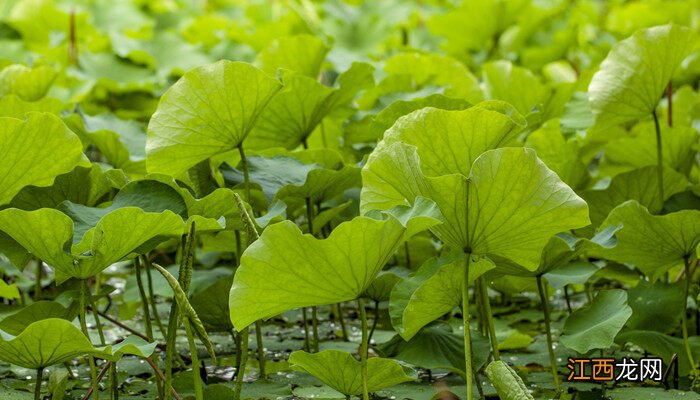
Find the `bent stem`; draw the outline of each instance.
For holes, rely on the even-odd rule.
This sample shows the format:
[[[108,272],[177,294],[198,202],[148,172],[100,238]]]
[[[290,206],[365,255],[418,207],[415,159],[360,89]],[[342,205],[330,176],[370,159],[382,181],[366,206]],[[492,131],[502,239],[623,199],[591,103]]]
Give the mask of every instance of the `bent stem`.
[[[682,316],[682,333],[684,346],[691,368],[691,374],[694,378],[698,378],[698,373],[697,368],[688,339],[688,334],[687,301],[689,293],[691,276],[690,269],[690,259],[686,258],[684,265],[685,273],[684,300],[684,306]]]
[[[196,400],[204,400],[203,389],[200,374],[200,363],[198,357],[197,350],[192,329],[189,322],[186,318],[182,318],[186,333],[188,342],[192,365],[193,382],[195,391],[195,396]]]
[[[379,301],[375,301],[374,308],[374,316],[372,326],[370,330],[368,341],[371,342],[371,340],[378,324],[378,321],[380,317],[380,311],[379,306],[380,302]]]
[[[244,378],[248,355],[249,328],[247,327],[240,332],[241,352],[241,358],[240,367],[238,371],[236,371],[237,374],[234,389],[233,400],[240,400],[242,387]]]
[[[467,393],[467,400],[473,400],[473,386],[472,351],[470,325],[469,304],[469,293],[468,289],[469,285],[469,274],[471,253],[465,252],[465,264],[462,291],[462,309],[464,336],[465,374]]]
[[[38,369],[37,367],[36,382],[34,394],[34,399],[36,400],[40,400],[41,398],[41,387],[43,376],[44,367],[39,367]]]
[[[367,382],[368,378],[367,357],[368,359],[368,327],[365,306],[363,299],[359,297],[358,304],[361,321],[362,336],[361,349],[361,371],[363,394],[363,400],[369,400],[368,386]]]
[[[657,171],[659,191],[662,205],[665,199],[664,193],[663,178],[663,157],[661,136],[661,132],[658,118],[655,110],[653,110],[652,115],[654,120],[655,128],[656,141],[657,153],[657,161],[658,171]]]
[[[539,295],[543,309],[547,343],[551,369],[557,391],[561,391],[561,388],[557,370],[555,354],[554,353],[553,343],[551,329],[551,323],[548,299],[546,292],[546,283],[543,281],[541,275],[536,277]]]
[[[486,282],[483,277],[479,277],[481,289],[479,293],[481,297],[481,304],[484,316],[488,330],[489,334],[490,341],[492,348],[492,353],[495,361],[500,361],[500,355],[498,347],[498,341],[496,335],[495,327],[490,304],[490,300],[488,294],[488,286]]]

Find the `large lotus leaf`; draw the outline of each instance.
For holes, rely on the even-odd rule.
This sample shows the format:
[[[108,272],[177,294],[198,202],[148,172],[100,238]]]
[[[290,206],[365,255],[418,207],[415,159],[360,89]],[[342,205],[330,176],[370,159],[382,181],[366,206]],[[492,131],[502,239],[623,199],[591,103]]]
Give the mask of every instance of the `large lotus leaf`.
[[[133,355],[144,358],[151,356],[155,351],[157,343],[155,342],[150,343],[139,337],[135,336],[129,336],[117,344],[98,348],[92,353],[104,359],[112,361],[117,361],[125,355]]]
[[[23,119],[28,112],[45,112],[58,115],[60,112],[70,108],[70,105],[54,98],[48,97],[42,98],[41,100],[30,102],[23,100],[16,95],[7,95],[3,97],[0,97],[0,117],[11,117],[21,119]]]
[[[322,64],[329,49],[318,37],[306,34],[278,38],[274,41],[266,48],[259,53],[256,59],[256,65],[269,74],[274,75],[278,69],[285,69],[297,72],[306,76],[316,79],[319,74]]]
[[[279,82],[253,66],[245,63],[222,60],[212,64],[202,66],[189,71],[162,96],[157,109],[149,123],[147,145],[147,167],[149,172],[158,172],[168,174],[175,174],[183,171],[212,156],[234,149],[240,145],[253,127],[261,112],[282,86]]]
[[[26,101],[35,101],[44,97],[57,75],[53,68],[46,66],[40,66],[32,68],[19,64],[15,64],[6,67],[0,70],[0,97],[13,94]]]
[[[402,52],[391,57],[385,62],[384,70],[390,74],[399,75],[409,75],[420,88],[429,85],[437,85],[446,87],[444,95],[461,98],[473,103],[483,100],[483,95],[477,79],[464,64],[453,58],[444,55],[413,52]]]
[[[411,212],[400,211],[398,217],[390,216],[386,219],[380,220],[364,217],[358,217],[335,228],[327,239],[321,240],[303,234],[293,222],[285,221],[268,227],[263,233],[243,254],[231,288],[229,303],[233,325],[239,331],[258,319],[268,318],[294,308],[337,303],[356,299],[364,292],[403,241],[417,232],[428,228],[438,222],[434,217],[434,209],[427,209],[421,207],[418,211],[423,214],[412,218]]]
[[[360,210],[383,209],[397,204],[412,203],[417,196],[423,196],[436,202],[444,218],[444,223],[431,229],[441,240],[455,247],[479,256],[496,256],[506,258],[531,270],[536,269],[539,264],[541,251],[553,234],[588,225],[587,205],[537,158],[533,149],[503,148],[485,152],[475,160],[468,178],[455,170],[451,174],[432,178],[424,175],[416,147],[400,142],[379,148],[372,154],[363,170],[363,186]],[[458,164],[449,152],[443,165]],[[433,170],[439,171],[438,163]],[[461,153],[465,150],[454,150]]]
[[[617,335],[616,342],[621,345],[632,343],[640,347],[652,355],[663,358],[665,364],[668,365],[675,354],[678,358],[679,366],[679,375],[684,376],[690,372],[690,363],[688,360],[687,352],[683,350],[684,346],[683,339],[679,337],[675,337],[656,331],[632,330],[627,330]],[[694,359],[700,358],[700,336],[691,336],[688,341]]]
[[[57,176],[51,186],[41,187],[31,185],[24,187],[12,200],[9,206],[27,210],[34,210],[42,208],[57,208],[63,201],[93,206],[112,190],[112,186],[99,165],[93,164],[91,168],[83,167],[77,167],[70,172]]]
[[[246,143],[248,147],[258,149],[277,147],[293,149],[302,144],[312,133],[317,126],[327,116],[339,107],[349,103],[358,91],[368,86],[371,82],[371,68],[368,64],[355,63],[350,69],[339,76],[339,85],[336,89],[326,86],[316,80],[300,74],[287,71],[281,71],[281,79],[285,88],[277,94],[261,114]]]
[[[590,277],[594,275],[599,269],[599,267],[591,262],[579,260],[580,261],[574,261],[548,272],[543,275],[552,288],[559,290],[570,284],[577,284],[581,285],[586,283]]]
[[[92,53],[88,51],[81,51],[79,59],[79,68],[71,67],[66,71],[69,77],[83,82],[83,92],[77,94],[72,97],[73,100],[79,100],[87,94],[87,89],[95,87],[117,93],[126,93],[134,91],[148,91],[153,90],[157,79],[154,73],[148,69],[123,60],[115,55],[108,53]]]
[[[461,305],[462,295],[462,288],[464,284],[464,255],[458,252],[434,259],[430,259],[422,265],[413,277],[404,280],[395,286],[390,296],[390,304],[389,308],[392,324],[397,331],[405,340],[409,340],[424,326]],[[473,283],[478,277],[495,266],[487,258],[470,261],[469,282]]]
[[[630,200],[615,208],[602,224],[601,228],[612,226],[621,227],[616,234],[617,244],[614,248],[602,250],[601,255],[615,261],[633,264],[652,279],[656,279],[670,268],[683,263],[687,257],[693,258],[697,257],[700,244],[700,210],[684,210],[660,216],[651,215],[647,209],[634,200]]]
[[[315,354],[297,351],[290,355],[289,362],[294,370],[305,372],[317,378],[330,387],[348,396],[355,395],[361,395],[363,391],[363,385],[361,377],[361,363],[348,353],[335,350],[326,350]],[[367,392],[373,392],[405,382],[416,379],[407,375],[405,369],[397,361],[376,357],[367,359]]]
[[[195,288],[191,288],[193,293],[190,297],[190,302],[206,329],[210,331],[229,332],[234,328],[231,323],[228,299],[233,279],[233,275],[219,277],[214,283],[195,291]]]
[[[588,176],[587,167],[580,158],[578,146],[573,140],[566,140],[563,135],[560,128],[559,120],[555,119],[546,123],[527,137],[526,146],[535,149],[539,158],[551,169],[568,185],[573,188],[577,188],[585,182]]]
[[[88,339],[75,325],[65,319],[49,318],[32,323],[17,336],[0,331],[0,359],[6,362],[26,368],[35,369],[61,363],[86,354],[92,352],[94,348]]]
[[[658,164],[655,131],[652,123],[644,123],[635,127],[632,132],[633,136],[625,137],[609,142],[604,148],[605,152],[600,167],[601,173],[605,175],[612,175],[638,168]],[[697,142],[697,131],[690,127],[681,126],[670,128],[661,125],[662,155],[664,166],[681,171],[687,170],[692,163],[694,155],[693,145]]]
[[[13,118],[0,118],[0,146],[3,152],[3,156],[0,160],[0,205],[7,204],[24,187],[29,185],[40,186],[50,186],[56,177],[72,170],[84,160],[81,140],[70,131],[58,117],[51,114],[34,112],[27,114],[26,121]]]
[[[614,208],[628,200],[634,200],[646,207],[654,215],[661,211],[663,203],[658,190],[658,166],[648,166],[615,176],[611,181],[608,187],[602,190],[584,190],[581,195],[589,205],[591,222],[596,226],[600,225]],[[675,194],[683,191],[687,186],[687,182],[684,176],[668,168],[664,168],[664,194],[667,199]]]
[[[532,112],[535,107],[541,106],[547,99],[549,95],[549,90],[541,81],[537,76],[527,69],[513,65],[510,61],[501,60],[483,65],[484,85],[484,90],[486,98],[506,101],[513,105],[521,114],[526,115]]]
[[[377,351],[383,356],[394,358],[425,369],[447,369],[464,375],[465,364],[464,359],[464,339],[463,334],[453,333],[451,326],[444,322],[437,322],[424,328],[408,341],[399,335],[395,335],[392,339],[376,347]],[[474,365],[477,370],[486,362],[490,352],[490,345],[488,339],[476,332],[472,332],[471,337],[474,356]]]
[[[50,318],[57,318],[69,320],[72,318],[71,312],[62,305],[53,301],[37,301],[0,320],[0,330],[12,335],[18,335],[34,322]]]
[[[351,121],[346,128],[345,137],[344,137],[346,144],[350,144],[365,143],[379,141],[382,137],[385,131],[389,129],[399,118],[412,112],[427,107],[431,107],[446,110],[463,110],[470,107],[472,104],[460,98],[449,97],[441,94],[433,94],[428,96],[406,100],[398,100],[381,109],[376,115],[371,115],[364,118],[358,122]]]
[[[11,208],[0,211],[0,229],[31,253],[53,267],[56,272],[56,280],[60,283],[71,277],[85,279],[101,271],[113,263],[135,252],[146,251],[154,247],[166,238],[180,236],[187,229],[181,217],[168,210],[161,213],[151,213],[135,207],[124,207],[107,214],[92,228],[86,231],[81,241],[73,245],[74,222],[66,215],[57,210],[44,208],[32,211],[25,211]]]
[[[652,283],[642,279],[636,286],[628,290],[629,304],[633,311],[632,316],[627,323],[627,328],[634,330],[641,330],[658,331],[664,333],[670,333],[676,329],[681,319],[681,315],[685,307],[684,291],[682,286],[683,282],[668,283],[660,281]]]
[[[621,124],[648,116],[655,109],[675,71],[682,61],[694,48],[696,41],[695,36],[691,29],[671,24],[649,28],[638,31],[630,37],[616,44],[602,63],[599,70],[594,76],[589,86],[589,97],[597,125],[603,127]]]
[[[563,345],[582,354],[594,349],[606,349],[612,345],[616,336],[633,313],[627,302],[627,293],[620,289],[603,290],[596,296],[591,304],[576,311],[568,317],[563,329],[563,334],[560,340]]]

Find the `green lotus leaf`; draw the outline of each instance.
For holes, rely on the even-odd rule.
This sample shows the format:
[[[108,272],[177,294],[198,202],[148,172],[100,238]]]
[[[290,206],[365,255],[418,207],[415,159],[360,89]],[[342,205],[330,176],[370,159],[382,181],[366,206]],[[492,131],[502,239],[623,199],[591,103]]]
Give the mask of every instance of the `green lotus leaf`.
[[[395,335],[392,339],[379,345],[374,348],[383,356],[394,358],[425,369],[446,369],[463,375],[465,367],[464,358],[464,339],[463,334],[453,333],[452,328],[446,322],[436,322],[422,329],[408,341],[399,335]],[[490,349],[490,345],[487,339],[476,332],[472,332],[472,347],[474,355],[474,365],[477,370],[486,362]]]
[[[684,210],[660,216],[656,216],[649,213],[648,209],[634,200],[630,200],[615,208],[602,224],[601,228],[613,226],[621,227],[616,234],[617,244],[614,248],[605,250],[600,253],[607,258],[620,262],[633,264],[643,272],[654,280],[658,278],[670,268],[683,263],[687,257],[693,258],[697,256],[700,243],[700,210]]]
[[[96,88],[116,93],[128,93],[134,91],[149,91],[154,89],[156,78],[151,70],[125,61],[111,53],[94,53],[82,51],[79,58],[79,68],[70,68],[66,71],[68,76],[83,83],[77,92],[70,99],[74,101],[79,101],[89,94],[90,90]]]
[[[605,153],[599,169],[602,174],[611,176],[623,172],[646,166],[658,165],[655,133],[653,123],[643,123],[633,128],[631,137],[624,137],[610,142],[604,147]],[[687,171],[692,164],[694,155],[693,147],[697,140],[697,133],[694,128],[681,126],[669,128],[662,124],[661,133],[663,165],[679,171]]]
[[[294,351],[289,358],[289,362],[294,370],[305,372],[317,378],[330,387],[347,396],[354,395],[362,395],[363,387],[361,376],[361,364],[350,353],[333,350],[325,350],[318,353],[312,354],[301,351]],[[407,370],[394,360],[372,357],[367,360],[367,392],[373,392],[416,379],[406,374]]]
[[[45,97],[40,100],[32,102],[26,101],[13,94],[9,94],[0,98],[0,117],[11,117],[20,119],[24,119],[26,114],[30,112],[45,112],[57,115],[62,111],[67,109],[71,106],[57,99],[49,97]]]
[[[410,340],[421,328],[461,305],[464,276],[464,255],[458,252],[454,252],[438,258],[434,258],[427,261],[420,267],[414,276],[396,284],[391,293],[389,310],[393,326],[405,340]],[[471,262],[469,279],[471,284],[480,276],[495,266],[486,257],[480,260]]]
[[[8,117],[0,118],[0,147],[7,156],[0,158],[0,205],[9,203],[16,194],[24,187],[29,185],[40,186],[50,186],[57,176],[69,172],[79,165],[83,164],[84,156],[82,152],[82,144],[79,138],[73,134],[57,116],[45,113],[32,113],[27,114],[26,121]]]
[[[505,101],[513,105],[518,112],[524,115],[530,114],[537,107],[541,108],[548,98],[550,93],[549,89],[545,86],[537,76],[527,69],[514,65],[510,61],[501,60],[483,65],[483,72],[485,92],[485,97],[489,99],[497,99]]]
[[[627,330],[620,333],[616,338],[616,342],[621,345],[632,343],[640,347],[651,354],[660,357],[664,360],[665,365],[669,365],[674,354],[678,357],[678,367],[680,376],[685,376],[691,371],[690,364],[686,351],[678,351],[684,348],[683,339],[678,337],[674,337],[657,331],[631,330]],[[692,336],[687,339],[694,359],[700,358],[700,336]]]
[[[294,149],[306,141],[323,119],[340,107],[352,101],[357,92],[371,84],[372,80],[372,69],[368,64],[360,63],[354,63],[351,68],[338,77],[339,86],[335,88],[327,87],[315,79],[294,72],[283,70],[280,74],[284,87],[271,101],[261,114],[246,143],[248,147],[256,149],[263,149],[275,147],[283,147],[289,149]]]
[[[565,346],[582,354],[587,353],[594,349],[606,349],[614,343],[615,338],[632,314],[632,310],[627,302],[627,292],[621,289],[601,290],[591,304],[575,311],[567,318],[560,341]]]
[[[18,335],[34,322],[50,318],[57,318],[69,320],[76,316],[71,314],[70,310],[66,308],[62,305],[54,301],[44,301],[35,302],[0,320],[0,330],[14,336]]]
[[[228,299],[229,294],[233,280],[233,275],[219,277],[219,278],[212,283],[197,290],[193,287],[191,289],[192,293],[189,300],[192,306],[201,320],[205,328],[210,331],[225,332],[230,332],[233,328],[231,323]]]
[[[85,232],[80,242],[74,243],[74,221],[58,210],[44,208],[32,211],[27,211],[11,208],[0,211],[0,229],[23,247],[55,269],[57,282],[61,283],[70,277],[85,279],[101,271],[113,263],[127,257],[131,254],[144,252],[170,237],[177,237],[183,234],[186,228],[185,224],[181,217],[169,210],[159,213],[147,212],[137,207],[123,207],[103,216],[96,225]]]
[[[215,63],[202,66],[189,71],[162,96],[157,109],[149,123],[147,145],[147,171],[169,174],[177,174],[212,156],[234,149],[242,144],[262,111],[281,87],[279,82],[258,69],[248,64],[223,60]]]
[[[399,204],[412,203],[417,196],[423,196],[436,202],[444,218],[444,223],[431,229],[443,242],[478,256],[496,256],[506,258],[532,270],[537,268],[542,250],[552,235],[573,228],[586,226],[589,222],[586,203],[539,160],[532,149],[507,148],[485,151],[504,144],[513,135],[514,123],[505,121],[498,125],[497,113],[477,107],[460,112],[438,111],[442,113],[472,113],[467,121],[478,121],[482,118],[489,119],[470,126],[467,131],[444,130],[438,123],[427,124],[420,114],[436,112],[432,110],[423,110],[400,119],[370,156],[363,170],[363,187],[361,197],[361,212],[373,209],[385,209]],[[430,131],[430,136],[418,133]]]
[[[580,158],[578,146],[575,141],[565,139],[560,128],[559,120],[555,119],[547,122],[541,127],[527,136],[526,147],[533,148],[537,153],[538,157],[568,185],[573,188],[578,188],[588,179],[588,171],[586,166]]]
[[[490,363],[486,369],[486,375],[494,386],[499,396],[502,400],[535,400],[518,374],[509,366],[505,362],[498,360]]]
[[[596,119],[596,125],[602,128],[622,124],[649,116],[655,109],[676,69],[697,43],[692,29],[671,24],[648,28],[638,31],[628,38],[616,44],[602,63],[599,70],[594,76],[588,89],[592,110]]]
[[[256,65],[269,74],[274,75],[278,69],[284,69],[294,71],[314,79],[318,77],[322,65],[329,48],[317,37],[305,34],[283,37],[275,40],[258,54],[256,60]]]
[[[20,299],[20,295],[19,290],[16,284],[8,284],[4,281],[0,281],[0,298],[4,298],[10,300]]]
[[[243,252],[240,266],[236,272],[230,294],[229,304],[232,324],[239,331],[258,319],[264,319],[295,308],[337,303],[356,299],[367,289],[382,268],[400,245],[410,236],[439,222],[433,214],[435,210],[422,203],[416,206],[425,214],[401,221],[411,213],[400,213],[398,218],[391,215],[386,219],[380,220],[364,217],[358,217],[335,228],[327,239],[321,240],[303,234],[293,222],[286,221],[267,227],[258,240]]]
[[[438,54],[428,54],[416,52],[401,52],[386,60],[384,69],[387,73],[397,75],[409,75],[420,88],[430,85],[446,86],[444,94],[451,97],[462,98],[471,103],[476,103],[484,99],[478,80],[464,64],[451,57]]]
[[[90,206],[94,206],[112,190],[112,186],[99,165],[94,164],[89,168],[80,166],[67,173],[57,176],[51,186],[39,187],[31,185],[24,187],[12,200],[9,206],[27,210],[34,210],[42,208],[56,208],[65,201]]]
[[[658,166],[647,166],[617,175],[610,182],[609,186],[602,190],[584,190],[581,195],[589,205],[591,220],[594,226],[599,226],[614,208],[628,200],[634,200],[646,207],[653,214],[657,214],[661,211],[663,204],[659,194],[658,185]],[[684,191],[687,186],[687,180],[683,175],[668,168],[664,168],[664,195],[666,200],[675,194]]]
[[[146,358],[152,355],[155,351],[157,343],[155,342],[150,343],[139,337],[135,336],[129,336],[117,344],[103,347],[99,347],[92,353],[104,359],[112,361],[117,361],[125,355],[134,355],[142,358]]]
[[[22,332],[15,336],[0,330],[0,360],[26,368],[34,369],[41,368],[68,361],[74,358],[93,352],[94,348],[86,336],[74,325],[65,319],[53,318],[48,318],[29,324]]]
[[[650,282],[641,279],[636,286],[628,290],[628,302],[633,311],[632,317],[628,321],[626,325],[628,329],[639,330],[658,331],[664,333],[672,333],[677,327],[685,306],[683,284],[682,282],[667,283],[662,281]]]
[[[394,271],[381,271],[374,280],[364,292],[362,296],[376,302],[388,301],[392,290],[395,285],[402,280],[402,276],[398,273]]]
[[[0,98],[13,93],[23,100],[30,101],[35,101],[40,99],[45,96],[56,77],[56,72],[53,68],[44,65],[32,68],[19,64],[15,64],[6,67],[0,70]]]
[[[583,261],[574,261],[554,269],[544,274],[543,276],[547,281],[551,287],[557,290],[562,289],[567,285],[572,284],[585,284],[600,268],[591,262]]]

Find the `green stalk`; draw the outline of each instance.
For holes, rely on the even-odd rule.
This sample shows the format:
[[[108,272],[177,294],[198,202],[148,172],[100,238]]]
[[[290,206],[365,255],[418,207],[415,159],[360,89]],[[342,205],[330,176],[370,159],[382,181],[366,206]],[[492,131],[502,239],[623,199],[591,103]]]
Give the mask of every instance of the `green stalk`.
[[[546,282],[543,281],[541,276],[536,276],[537,284],[544,315],[544,319],[549,356],[552,375],[553,376],[557,392],[561,391],[561,387],[557,370],[557,364],[554,352],[551,328],[551,320],[548,300],[546,288]]]
[[[258,319],[255,323],[257,349],[260,377],[265,380],[266,376],[266,365],[265,354],[263,345],[262,326],[262,321]]]
[[[302,320],[304,332],[304,350],[308,352],[311,352],[310,337],[308,327],[308,325],[307,310],[306,307],[302,308]]]
[[[41,398],[41,387],[43,376],[44,367],[39,367],[38,369],[37,367],[36,382],[34,394],[34,400],[40,400]]]
[[[490,300],[488,294],[488,287],[482,275],[479,279],[480,281],[481,290],[479,291],[481,296],[481,303],[489,334],[490,341],[491,343],[493,356],[495,361],[500,361],[500,355],[498,347],[498,342],[497,338],[490,304]]]
[[[363,400],[368,400],[369,398],[368,387],[367,383],[368,377],[367,360],[368,356],[368,327],[366,315],[365,305],[363,299],[359,297],[358,301],[358,305],[360,314],[362,334],[361,351],[360,358],[361,356],[361,371],[363,394]]]
[[[99,319],[99,314],[94,298],[90,293],[88,285],[87,280],[83,280],[85,285],[85,289],[87,294],[87,299],[89,300],[89,304],[92,310],[93,316],[95,320],[97,331],[98,329],[98,334],[100,338],[100,345],[106,345],[106,343],[100,318]]]
[[[81,280],[80,287],[80,305],[79,316],[82,333],[92,342],[90,338],[86,319],[88,298],[89,294],[88,288],[86,280]],[[99,383],[97,377],[97,371],[94,356],[88,356],[88,361],[90,368],[93,392],[96,400],[99,400]]]
[[[473,384],[472,351],[470,327],[469,302],[469,294],[468,290],[469,284],[469,271],[471,254],[465,251],[465,264],[462,291],[462,311],[463,319],[464,339],[465,361],[465,375],[467,390],[467,400],[473,400]]]
[[[687,302],[690,286],[691,277],[690,274],[690,262],[689,258],[686,258],[686,262],[684,263],[685,275],[684,300],[684,306],[682,316],[682,329],[683,341],[685,349],[691,368],[691,373],[694,378],[698,377],[698,373],[697,368],[692,352],[688,339]]]
[[[313,344],[313,348],[314,352],[319,352],[319,342],[318,325],[317,310],[317,306],[314,306],[311,308],[312,312],[312,330]]]
[[[249,204],[251,200],[250,181],[249,171],[247,158],[242,143],[238,147],[239,152],[241,160],[241,165],[243,170],[244,178],[245,190],[246,200]]]
[[[319,347],[318,326],[317,311],[316,307],[312,307],[312,316],[313,338],[312,347],[314,352],[318,352]],[[310,197],[306,197],[306,206],[308,233],[314,237],[314,231],[313,224],[314,214],[313,205]],[[308,324],[305,318],[304,323],[305,329],[307,329],[307,336],[308,334]]]
[[[342,308],[342,303],[338,303],[337,305],[338,315],[339,323],[340,321],[341,330],[343,337],[343,341],[348,342],[349,340],[349,336],[348,332],[343,315]]]
[[[152,276],[151,271],[151,266],[148,257],[144,257],[144,261],[146,273],[149,297],[152,314],[164,340],[167,336],[167,334],[157,309],[154,292]]]
[[[247,327],[240,332],[241,351],[241,361],[239,370],[237,372],[236,383],[235,381],[233,400],[240,400],[245,371],[248,357],[248,350],[249,328]]]
[[[112,400],[118,400],[119,396],[118,391],[118,384],[117,375],[116,362],[111,362],[109,367],[110,369],[110,378],[111,388]]]
[[[202,384],[200,374],[200,363],[198,357],[197,350],[192,329],[189,322],[186,318],[182,318],[186,333],[188,342],[192,365],[193,382],[195,391],[195,396],[196,400],[204,400]]]
[[[655,128],[657,149],[658,181],[659,190],[662,206],[665,199],[664,193],[663,176],[663,156],[662,147],[661,132],[658,118],[655,110],[653,109],[652,114],[654,120]]]
[[[42,294],[42,288],[41,281],[43,269],[42,262],[41,260],[37,259],[36,277],[34,278],[36,279],[35,284],[35,301],[41,300]]]
[[[144,317],[144,325],[145,331],[149,341],[153,341],[153,332],[152,328],[151,321],[148,298],[145,291],[142,276],[142,269],[139,257],[134,258],[134,264],[136,272],[136,278],[143,309]]]
[[[368,341],[371,342],[371,340],[376,329],[380,316],[379,301],[375,301],[374,310],[374,316],[372,326],[370,330]]]

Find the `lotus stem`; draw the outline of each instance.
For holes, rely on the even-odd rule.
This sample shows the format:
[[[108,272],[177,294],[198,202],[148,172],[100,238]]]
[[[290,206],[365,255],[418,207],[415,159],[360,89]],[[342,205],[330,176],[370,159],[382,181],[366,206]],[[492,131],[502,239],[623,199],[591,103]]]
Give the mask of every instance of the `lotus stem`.
[[[79,316],[82,332],[88,339],[92,343],[90,338],[86,320],[88,297],[90,296],[87,281],[84,279],[80,281],[80,299]],[[94,357],[90,355],[87,355],[91,374],[92,388],[95,393],[95,398],[99,399],[99,382],[98,382],[96,366]]]
[[[195,396],[196,400],[204,400],[202,384],[200,374],[200,364],[197,352],[194,336],[189,322],[187,318],[182,318],[186,333],[188,342],[191,359],[192,373],[193,377],[193,381],[195,392]]]
[[[691,374],[695,379],[698,375],[697,368],[689,342],[688,335],[687,301],[689,294],[691,277],[690,266],[690,261],[687,257],[684,264],[685,274],[684,299],[684,306],[682,314],[682,330],[683,342],[690,366],[691,370]]]
[[[266,364],[264,346],[262,331],[262,327],[263,325],[261,320],[257,320],[255,323],[256,336],[257,352],[259,367],[259,373],[261,378],[265,379],[267,375],[266,372]]]
[[[667,123],[669,127],[673,127],[673,106],[672,102],[673,92],[673,88],[672,81],[670,81],[666,88],[667,104]]]
[[[34,393],[34,400],[40,400],[41,398],[41,387],[43,376],[44,367],[39,367],[38,369],[37,367],[36,381]]]
[[[311,352],[310,337],[308,327],[308,323],[307,310],[305,306],[303,309],[302,307],[302,322],[304,333],[304,350],[308,352]]]
[[[42,261],[39,259],[37,259],[36,277],[34,278],[36,279],[35,284],[35,290],[34,297],[35,301],[41,300],[42,294],[42,288],[41,281],[42,277],[43,269]]]
[[[241,358],[240,367],[237,371],[236,382],[235,381],[233,400],[240,400],[242,388],[248,356],[248,350],[249,330],[248,326],[240,332],[241,352]]]
[[[163,324],[157,309],[157,306],[155,300],[154,290],[151,270],[151,266],[148,257],[144,257],[144,264],[146,273],[148,289],[149,301],[151,307],[152,315],[156,322],[163,338],[167,338],[167,332]]]
[[[463,318],[464,340],[465,368],[465,376],[467,391],[467,400],[473,400],[473,370],[472,365],[473,361],[472,356],[472,350],[470,326],[469,303],[469,293],[468,289],[469,285],[469,274],[471,253],[465,252],[465,264],[462,291],[462,312]]]
[[[538,290],[543,310],[547,344],[551,370],[557,391],[561,391],[561,387],[557,369],[557,364],[554,352],[551,328],[551,320],[548,300],[546,287],[546,283],[542,279],[542,275],[536,277]]]
[[[312,313],[312,329],[313,347],[313,351],[318,353],[319,349],[319,342],[318,323],[317,310],[317,306],[313,306],[311,309]]]
[[[245,192],[246,200],[250,205],[251,199],[250,180],[248,164],[247,158],[242,143],[238,147],[241,160],[241,164],[243,171],[244,176]]]
[[[143,282],[142,275],[142,269],[139,257],[134,258],[134,264],[136,272],[136,278],[143,309],[144,317],[144,325],[145,333],[148,338],[147,341],[153,341],[153,332],[151,322],[150,312],[149,305],[149,300],[146,295]]]
[[[655,128],[656,139],[657,155],[657,161],[658,171],[657,171],[659,191],[661,204],[662,206],[665,199],[664,193],[663,176],[663,154],[662,147],[661,132],[658,118],[655,110],[653,110],[652,115],[654,120]]]
[[[496,333],[490,304],[490,300],[488,294],[488,286],[482,275],[479,279],[481,283],[481,290],[479,291],[481,296],[481,302],[489,334],[490,341],[491,343],[493,356],[495,361],[500,361],[500,355],[498,347],[499,345]]]
[[[368,327],[365,306],[363,298],[358,298],[358,304],[361,321],[362,336],[361,349],[361,371],[363,394],[363,400],[369,400],[368,385],[367,386],[368,376],[367,360],[368,356]]]
[[[371,342],[372,338],[377,326],[380,316],[379,301],[375,301],[374,308],[374,316],[372,326],[370,330],[368,341]]]
[[[342,307],[342,303],[338,303],[337,305],[338,315],[339,322],[341,327],[341,331],[343,336],[343,341],[347,342],[349,341],[349,337],[347,329],[343,315]]]
[[[117,373],[116,362],[110,362],[109,364],[110,378],[112,398],[112,400],[118,400],[119,396],[118,391],[118,382]]]

